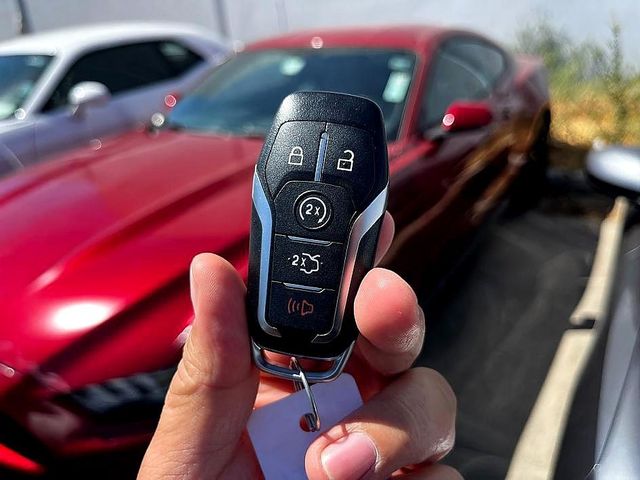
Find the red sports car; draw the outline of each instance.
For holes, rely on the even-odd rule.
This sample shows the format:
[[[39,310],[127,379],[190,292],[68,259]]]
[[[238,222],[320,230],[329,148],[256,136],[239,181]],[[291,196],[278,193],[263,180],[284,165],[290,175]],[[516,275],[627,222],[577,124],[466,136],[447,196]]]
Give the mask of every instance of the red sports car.
[[[264,135],[281,100],[295,90],[339,91],[364,96],[376,101],[384,113],[389,150],[391,182],[389,207],[397,224],[397,240],[387,260],[409,276],[411,265],[424,264],[439,256],[443,248],[479,222],[503,196],[524,166],[542,169],[550,116],[545,71],[536,59],[514,57],[486,38],[466,31],[423,27],[394,27],[299,33],[255,43],[213,73],[200,87],[182,99],[159,128],[133,132],[97,143],[1,181],[0,189],[0,467],[38,471],[57,459],[144,444],[153,430],[172,371],[192,319],[188,288],[188,266],[194,254],[208,250],[224,256],[246,276],[252,175]]]

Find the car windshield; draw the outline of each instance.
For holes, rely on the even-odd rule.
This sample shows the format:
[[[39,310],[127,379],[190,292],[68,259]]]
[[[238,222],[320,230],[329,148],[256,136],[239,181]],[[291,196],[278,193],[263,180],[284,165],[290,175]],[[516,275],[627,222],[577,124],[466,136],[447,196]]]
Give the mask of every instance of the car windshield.
[[[42,73],[51,60],[52,56],[40,55],[5,55],[0,57],[0,90],[0,120],[8,118],[14,115],[17,110],[22,107]]]
[[[377,103],[383,111],[388,141],[397,137],[415,64],[414,53],[400,50],[366,49],[302,49],[297,50],[270,50],[243,53],[232,59],[213,73],[205,83],[178,104],[168,119],[169,128],[184,129],[245,136],[264,136],[270,126],[276,111],[283,98],[292,92],[315,90],[347,93],[366,97]]]

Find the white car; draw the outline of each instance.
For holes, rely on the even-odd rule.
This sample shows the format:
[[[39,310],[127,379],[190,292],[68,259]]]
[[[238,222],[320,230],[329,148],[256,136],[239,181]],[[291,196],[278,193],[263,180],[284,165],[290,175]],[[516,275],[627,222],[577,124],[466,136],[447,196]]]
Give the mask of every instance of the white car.
[[[172,106],[176,97],[195,86],[212,68],[225,60],[231,54],[228,46],[209,31],[192,26],[158,23],[124,23],[72,28],[20,37],[0,44],[0,175],[42,160],[50,155],[104,136],[124,131],[148,122],[152,114]]]

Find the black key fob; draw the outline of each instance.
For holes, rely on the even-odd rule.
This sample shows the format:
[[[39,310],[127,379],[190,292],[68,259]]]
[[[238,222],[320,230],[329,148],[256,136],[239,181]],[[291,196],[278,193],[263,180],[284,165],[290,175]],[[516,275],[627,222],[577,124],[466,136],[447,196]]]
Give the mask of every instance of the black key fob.
[[[264,355],[265,350],[292,356],[330,361],[330,366],[323,371],[306,372],[307,378],[313,383],[333,380],[340,374],[349,356],[358,333],[354,320],[353,305],[356,292],[364,276],[374,263],[377,244],[386,206],[388,187],[388,161],[382,112],[375,103],[362,97],[326,92],[299,92],[287,96],[280,106],[257,163],[254,176],[248,286],[248,318],[254,358],[260,369],[283,378],[295,379],[298,372],[271,362]]]

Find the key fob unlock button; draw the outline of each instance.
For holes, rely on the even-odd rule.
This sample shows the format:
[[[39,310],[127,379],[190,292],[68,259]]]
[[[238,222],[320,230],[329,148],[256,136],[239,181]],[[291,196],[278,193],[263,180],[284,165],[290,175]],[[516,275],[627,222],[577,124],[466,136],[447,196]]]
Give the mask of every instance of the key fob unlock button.
[[[329,123],[327,127],[328,143],[322,174],[321,181],[343,186],[351,190],[354,196],[354,202],[359,208],[363,208],[370,200],[369,195],[374,184],[374,180],[380,173],[375,161],[375,151],[371,136],[368,132],[357,128]]]

